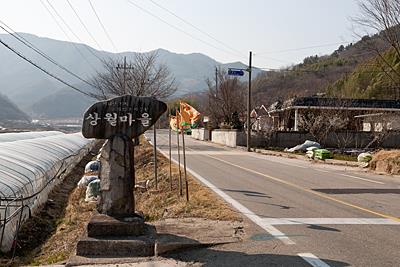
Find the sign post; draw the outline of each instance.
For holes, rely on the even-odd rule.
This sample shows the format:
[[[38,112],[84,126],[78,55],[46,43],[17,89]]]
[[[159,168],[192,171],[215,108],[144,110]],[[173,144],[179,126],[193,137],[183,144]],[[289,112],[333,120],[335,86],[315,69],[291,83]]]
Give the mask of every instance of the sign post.
[[[134,144],[132,139],[136,139],[153,125],[166,110],[167,108],[166,104],[152,97],[137,97],[130,95],[125,95],[108,100],[95,103],[85,112],[84,117],[82,131],[83,136],[87,138],[107,139],[107,142],[101,153],[100,162],[101,160],[100,185],[100,199],[98,203],[98,209],[100,213],[116,217],[128,217],[133,215],[135,211],[134,198],[134,165],[133,158]]]

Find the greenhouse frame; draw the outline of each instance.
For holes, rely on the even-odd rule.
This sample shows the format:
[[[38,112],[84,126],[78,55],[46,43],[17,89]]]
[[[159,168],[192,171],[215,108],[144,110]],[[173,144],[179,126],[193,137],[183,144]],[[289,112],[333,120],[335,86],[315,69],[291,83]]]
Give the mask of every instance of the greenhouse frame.
[[[2,252],[8,252],[15,247],[19,229],[23,222],[40,209],[47,200],[49,192],[58,184],[61,183],[66,176],[94,146],[94,140],[85,139],[80,133],[72,134],[66,134],[59,132],[31,132],[27,133],[0,134],[0,247]]]

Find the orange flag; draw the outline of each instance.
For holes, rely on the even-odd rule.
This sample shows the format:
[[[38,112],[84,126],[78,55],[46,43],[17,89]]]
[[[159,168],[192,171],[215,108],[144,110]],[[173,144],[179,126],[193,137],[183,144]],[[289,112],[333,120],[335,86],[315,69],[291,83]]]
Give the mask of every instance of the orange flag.
[[[180,110],[183,117],[184,117],[185,123],[188,123],[193,126],[197,121],[200,117],[201,114],[197,110],[187,103],[183,102],[180,102]]]
[[[175,116],[170,116],[170,126],[172,130],[176,131],[180,130],[178,128],[177,117]]]

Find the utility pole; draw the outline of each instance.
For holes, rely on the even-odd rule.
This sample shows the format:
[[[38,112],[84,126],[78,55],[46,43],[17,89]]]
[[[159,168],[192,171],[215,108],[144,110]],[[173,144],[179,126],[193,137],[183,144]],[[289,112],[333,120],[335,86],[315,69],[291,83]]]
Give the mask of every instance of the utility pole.
[[[217,95],[218,85],[218,69],[216,66],[215,71],[215,77],[216,85],[215,90],[217,91],[215,91]]]
[[[251,150],[251,130],[250,115],[251,109],[250,111],[251,105],[251,82],[252,64],[252,51],[250,51],[249,54],[249,67],[247,71],[248,71],[249,78],[248,85],[247,104],[247,123],[246,121],[247,127],[247,151],[250,152]]]
[[[123,86],[124,94],[127,94],[126,87],[126,72],[129,68],[129,70],[133,70],[134,69],[132,65],[130,63],[128,67],[127,65],[126,60],[126,55],[124,58],[124,64],[122,65],[118,63],[116,69],[118,70],[122,69],[123,71]]]

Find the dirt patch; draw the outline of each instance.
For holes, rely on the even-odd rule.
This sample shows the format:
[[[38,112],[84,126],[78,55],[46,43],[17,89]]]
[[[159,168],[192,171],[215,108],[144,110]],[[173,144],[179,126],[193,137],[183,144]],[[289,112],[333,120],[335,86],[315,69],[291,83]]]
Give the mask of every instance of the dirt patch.
[[[153,153],[153,147],[143,138],[139,147],[136,147],[135,154],[136,182],[141,181],[150,180],[150,188],[147,192],[136,191],[136,209],[143,212],[147,221],[153,221],[165,218],[177,218],[196,217],[214,220],[224,220],[231,221],[242,220],[241,216],[234,209],[229,206],[209,189],[203,185],[190,175],[188,174],[189,193],[190,201],[187,202],[185,196],[185,190],[183,190],[183,196],[179,196],[179,170],[177,165],[172,164],[172,191],[169,178],[169,161],[161,153],[157,152],[158,168],[158,190],[155,190],[155,183],[153,171],[154,166]],[[183,171],[182,169],[182,180],[183,178]]]
[[[370,163],[370,168],[378,172],[382,172],[395,175],[399,175],[400,173],[400,150],[392,150],[388,151],[384,150],[381,150],[373,156],[373,158]]]

